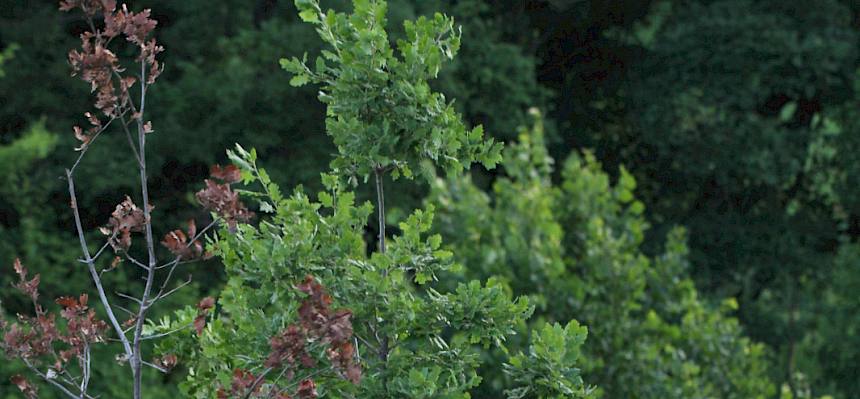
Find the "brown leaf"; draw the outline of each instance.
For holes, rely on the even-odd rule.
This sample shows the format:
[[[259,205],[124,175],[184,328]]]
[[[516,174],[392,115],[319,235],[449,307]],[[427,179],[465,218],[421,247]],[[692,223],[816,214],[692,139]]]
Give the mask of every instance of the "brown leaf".
[[[203,329],[205,328],[206,322],[206,315],[204,314],[198,314],[193,321],[193,326],[198,336],[202,335]]]
[[[187,245],[187,238],[184,232],[180,230],[175,230],[165,235],[165,236],[161,243],[172,253],[177,256],[182,257],[186,253]]]
[[[178,359],[175,354],[170,353],[155,359],[154,363],[167,370],[171,370],[177,365]]]
[[[234,231],[238,222],[246,222],[250,220],[254,214],[246,208],[244,204],[240,202],[238,194],[232,191],[229,184],[219,184],[212,181],[213,180],[205,179],[206,188],[196,193],[196,198],[204,208],[217,214],[224,219],[231,231]]]
[[[124,322],[123,325],[125,327],[130,327],[135,325],[137,321],[137,316],[134,316],[133,314],[133,316]]]
[[[304,399],[313,399],[318,397],[315,382],[311,379],[305,379],[300,382],[296,393],[299,398]]]
[[[28,296],[34,301],[36,301],[38,297],[38,289],[40,282],[40,275],[36,274],[30,281],[21,278],[19,282],[14,285],[19,290],[24,294]]]
[[[143,231],[146,221],[146,217],[142,209],[138,208],[133,202],[130,197],[126,196],[125,200],[121,203],[117,205],[109,220],[108,225],[100,230],[103,234],[114,236],[110,243],[115,250],[128,250],[131,245],[131,233]]]
[[[213,308],[215,303],[215,299],[214,298],[210,296],[211,297],[206,297],[201,300],[197,305],[198,310],[203,311],[207,311]]]
[[[62,11],[66,11],[66,12],[71,10],[78,6],[78,2],[81,0],[61,0],[59,6],[59,10]]]
[[[20,258],[16,258],[13,263],[14,270],[21,280],[24,280],[26,277],[28,272],[26,268],[21,264]]]
[[[83,133],[83,129],[78,126],[74,126],[74,135],[77,140],[81,141],[81,145],[74,150],[79,151],[83,149],[90,143],[91,137]]]
[[[24,394],[27,399],[38,399],[38,392],[36,386],[32,385],[26,378],[20,375],[15,375],[10,379],[12,384],[16,385],[19,390]]]
[[[187,229],[188,235],[191,239],[192,238],[196,237],[197,233],[197,229],[196,224],[194,219],[189,219],[187,222]]]
[[[241,172],[238,167],[232,164],[222,167],[216,164],[210,168],[210,174],[213,178],[221,180],[227,183],[235,183],[241,181]]]
[[[198,313],[193,322],[193,325],[199,337],[202,333],[203,329],[205,328],[206,322],[206,317],[210,310],[214,307],[215,303],[215,299],[212,297],[204,297],[197,305]]]
[[[78,306],[78,301],[76,298],[72,297],[60,297],[55,300],[55,302],[65,308],[73,308]]]
[[[115,256],[112,261],[108,269],[106,270],[112,270],[116,268],[123,261],[119,256]]]

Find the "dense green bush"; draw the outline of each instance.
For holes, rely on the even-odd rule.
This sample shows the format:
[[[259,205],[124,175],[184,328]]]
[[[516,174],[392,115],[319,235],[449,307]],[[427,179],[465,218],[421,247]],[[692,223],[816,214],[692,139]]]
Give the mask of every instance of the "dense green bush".
[[[605,397],[676,398],[707,397],[734,398],[766,398],[774,393],[767,375],[764,348],[743,337],[740,326],[728,314],[738,309],[733,298],[715,308],[702,301],[687,274],[688,265],[684,231],[677,229],[668,234],[663,253],[650,258],[640,250],[647,225],[643,217],[644,206],[632,195],[637,183],[623,167],[614,185],[590,152],[570,156],[561,169],[561,182],[555,186],[550,178],[554,164],[544,145],[542,129],[539,123],[532,131],[523,131],[517,144],[507,149],[502,165],[506,176],[494,182],[491,196],[476,187],[468,178],[438,179],[428,203],[437,204],[439,231],[456,259],[468,266],[453,279],[496,278],[516,295],[528,295],[536,305],[535,320],[563,321],[575,318],[589,328],[589,337],[583,346],[584,379],[597,385]],[[487,367],[484,376],[490,383],[483,397],[497,396],[493,389],[504,378],[496,368]]]

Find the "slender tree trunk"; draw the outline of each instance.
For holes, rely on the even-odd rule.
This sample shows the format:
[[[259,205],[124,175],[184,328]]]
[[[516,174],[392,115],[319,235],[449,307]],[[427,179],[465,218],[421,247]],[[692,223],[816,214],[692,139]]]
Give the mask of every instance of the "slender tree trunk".
[[[385,210],[384,197],[383,176],[384,170],[381,166],[374,169],[375,177],[377,197],[378,219],[378,235],[379,249],[381,253],[386,253],[385,232]]]
[[[385,216],[384,193],[383,181],[384,175],[384,170],[382,166],[379,166],[374,169],[377,195],[378,221],[379,236],[378,234],[379,248],[380,252],[384,254],[386,252],[385,233]],[[389,354],[389,338],[385,335],[380,342],[379,355],[380,359],[384,362],[386,362]],[[387,270],[383,270],[383,275],[387,275]]]
[[[141,61],[141,69],[140,73],[141,91],[139,112],[140,116],[137,121],[139,148],[139,166],[142,201],[144,217],[145,238],[148,255],[147,274],[144,291],[141,297],[133,338],[133,354],[132,365],[134,382],[133,389],[134,399],[141,399],[142,361],[141,341],[143,327],[150,302],[150,297],[155,276],[157,263],[150,211],[150,201],[148,191],[145,147],[146,141],[146,131],[143,120],[145,105],[146,84],[145,61]]]

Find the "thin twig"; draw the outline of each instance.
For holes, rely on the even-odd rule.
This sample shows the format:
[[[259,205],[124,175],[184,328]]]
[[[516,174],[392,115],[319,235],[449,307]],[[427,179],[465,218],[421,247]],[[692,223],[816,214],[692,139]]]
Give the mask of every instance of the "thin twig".
[[[141,162],[139,152],[137,148],[134,143],[131,133],[128,128],[129,121],[127,123],[123,116],[122,123],[123,129],[126,135],[127,141],[134,156],[139,165]]]
[[[73,173],[82,160],[84,156],[87,152],[91,145],[111,124],[117,117],[112,117],[94,134],[92,136],[88,142],[81,148],[80,153],[76,160],[72,166],[69,170]]]
[[[128,309],[119,305],[114,305],[114,307],[115,307],[124,312],[125,312],[131,316],[135,315],[135,313]]]
[[[124,252],[124,257],[137,266],[145,270],[147,270],[147,266],[126,252]]]
[[[383,171],[382,167],[377,167],[374,171],[375,176],[377,197],[378,217],[378,226],[379,230],[378,239],[380,252],[384,254],[386,252],[385,235],[385,207],[384,202]]]
[[[185,282],[184,282],[170,290],[165,293],[162,294],[161,289],[159,292],[151,301],[151,303],[153,303],[166,297],[174,293],[180,289],[190,284],[192,280],[190,276],[189,277]]]
[[[92,257],[93,261],[97,261],[100,256],[105,249],[109,246],[110,246],[111,242],[116,238],[117,233],[116,231],[111,234],[111,235],[106,241],[103,245]]]
[[[70,391],[67,387],[61,384],[52,378],[50,378],[39,370],[31,363],[25,358],[21,360],[23,360],[26,366],[38,376],[61,391],[64,394],[71,398],[76,399],[80,399],[82,395],[76,395]],[[83,397],[89,399],[93,399],[93,397],[83,393]]]
[[[135,297],[125,294],[119,292],[115,292],[116,295],[121,297],[132,301],[138,304],[138,305],[142,305],[143,303],[141,300]]]
[[[150,340],[159,338],[170,335],[177,332],[184,330],[193,326],[193,324],[187,324],[187,325],[180,327],[174,329],[166,332],[152,335],[144,336],[140,339],[143,340]]]
[[[84,342],[84,359],[82,362],[83,376],[82,374],[80,389],[81,394],[80,398],[83,399],[86,395],[90,378],[90,354],[91,350],[88,342]]]
[[[66,170],[71,204],[74,216],[76,228],[84,258],[98,292],[100,300],[104,306],[110,322],[118,335],[122,343],[127,356],[131,356],[133,352],[130,344],[128,340],[122,332],[123,331],[115,316],[112,308],[103,288],[98,272],[96,270],[94,262],[90,254],[86,241],[83,230],[75,192],[73,176],[71,170]]]
[[[141,360],[142,365],[146,365],[147,366],[155,369],[159,371],[159,372],[166,373],[168,372],[168,370],[164,368],[159,366],[152,363]]]

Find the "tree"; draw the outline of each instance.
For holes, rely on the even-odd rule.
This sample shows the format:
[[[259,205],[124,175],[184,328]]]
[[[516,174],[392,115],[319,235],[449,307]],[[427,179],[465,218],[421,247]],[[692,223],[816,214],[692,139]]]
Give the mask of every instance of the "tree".
[[[85,265],[107,321],[100,320],[89,304],[89,295],[84,293],[76,297],[59,297],[55,302],[62,307],[63,324],[39,302],[40,273],[29,279],[29,271],[18,258],[13,265],[18,278],[16,288],[32,302],[34,316],[19,314],[17,323],[0,320],[4,338],[0,346],[8,357],[22,361],[32,373],[67,397],[82,399],[95,397],[90,393],[94,347],[108,341],[108,330],[112,331],[120,348],[113,357],[118,363],[129,366],[132,398],[142,398],[144,365],[165,373],[175,365],[175,357],[167,356],[148,362],[143,342],[159,338],[143,330],[149,314],[154,305],[189,283],[174,285],[173,276],[179,265],[205,256],[199,239],[215,222],[198,231],[193,219],[189,221],[187,231],[175,230],[167,234],[161,243],[171,254],[172,259],[162,263],[157,256],[147,169],[147,139],[154,131],[152,122],[146,119],[147,93],[163,70],[157,55],[164,50],[150,35],[157,23],[150,16],[150,10],[134,12],[112,0],[96,1],[64,0],[59,3],[61,11],[81,10],[89,28],[81,34],[81,48],[68,53],[73,74],[88,84],[95,95],[94,112],[85,112],[90,128],[74,127],[74,136],[79,142],[77,158],[65,172],[70,206],[81,254],[76,263]],[[137,206],[129,195],[115,207],[106,225],[98,229],[106,238],[96,250],[88,245],[89,237],[83,226],[75,178],[85,156],[100,136],[107,135],[111,128],[126,136],[134,169],[138,172],[141,206]],[[232,195],[228,185],[207,182],[207,188],[198,193],[198,200],[232,227],[238,221],[247,221],[251,215]],[[115,296],[137,305],[133,312],[127,303],[120,304],[103,283],[105,274],[116,270],[125,259],[141,272],[144,285],[138,297],[118,292]],[[35,131],[25,140],[20,140],[13,150],[28,150],[12,153],[5,151],[1,154],[14,167],[45,156],[53,144],[45,132]],[[38,387],[19,374],[11,380],[27,398],[38,397]],[[130,249],[137,233],[144,236],[144,261],[140,261]],[[124,38],[134,56],[124,57],[116,49]],[[226,180],[228,171],[215,168],[212,176]],[[120,310],[126,312],[129,318],[121,324],[117,315]],[[116,255],[105,263],[109,248]],[[137,96],[131,94],[134,87],[138,88]],[[123,65],[130,62],[131,72]],[[103,24],[96,28],[97,19]]]
[[[697,266],[693,274],[701,291],[710,297],[737,296],[739,304],[738,316],[752,338],[774,348],[776,363],[771,372],[776,379],[791,383],[798,372],[807,373],[820,366],[799,360],[799,345],[818,325],[820,297],[811,293],[821,292],[830,284],[835,252],[846,235],[852,236],[850,200],[834,201],[846,182],[850,181],[851,145],[843,110],[855,113],[858,34],[848,2],[824,1],[813,7],[798,1],[656,1],[650,16],[628,31],[627,39],[643,53],[630,67],[623,86],[601,102],[601,113],[615,113],[609,124],[593,129],[591,144],[602,161],[628,165],[640,184],[641,197],[655,226],[645,244],[648,253],[657,253],[663,235],[678,223],[689,228],[690,258]]]
[[[271,172],[273,179],[288,187],[301,182],[313,192],[322,188],[317,173],[327,167],[327,156],[336,150],[324,132],[325,107],[315,100],[315,88],[289,88],[289,74],[278,73],[278,58],[284,54],[317,53],[323,43],[311,26],[300,21],[291,2],[279,1],[268,19],[254,26],[252,7],[241,1],[204,2],[155,0],[128,5],[134,11],[152,7],[151,19],[158,20],[157,39],[167,50],[158,57],[167,68],[151,91],[147,109],[157,117],[157,129],[170,138],[149,140],[147,161],[152,195],[157,198],[155,236],[161,236],[199,213],[193,194],[213,163],[224,161],[223,148],[237,141],[256,148]],[[0,113],[0,141],[11,144],[41,120],[49,132],[64,131],[79,119],[81,110],[88,108],[88,86],[70,79],[65,50],[77,44],[88,23],[80,13],[60,14],[55,3],[26,3],[6,1],[0,16],[0,45],[16,42],[22,44],[6,65],[7,78],[0,80],[4,106]],[[494,20],[495,8],[487,8],[483,1],[465,2],[397,0],[389,2],[391,24],[441,10],[458,17],[465,34],[472,38],[432,85],[450,98],[458,98],[454,105],[470,123],[481,122],[505,135],[522,122],[526,105],[540,102],[533,70],[535,60],[507,34],[508,22]],[[0,194],[0,263],[9,267],[17,255],[41,275],[40,294],[42,299],[89,291],[92,283],[87,275],[65,267],[80,251],[66,199],[68,189],[56,179],[78,154],[59,150],[77,144],[73,135],[60,134],[52,152],[16,171]],[[89,151],[76,175],[87,187],[78,194],[82,223],[87,232],[101,226],[126,193],[136,193],[136,169],[129,166],[124,135],[106,134]],[[195,275],[191,284],[165,299],[165,306],[150,309],[151,318],[157,320],[173,307],[216,293],[225,282],[221,266],[215,258],[187,271]],[[107,387],[99,384],[89,387],[94,394],[122,397],[131,386],[122,369],[114,366],[110,348],[95,348],[93,374],[115,382]],[[404,210],[417,205],[426,187],[388,180],[388,200]],[[120,267],[104,275],[104,284],[120,292],[139,292],[144,286],[134,269]],[[144,375],[148,395],[175,396],[175,384],[181,374],[162,375],[155,373]],[[0,392],[16,392],[8,377],[23,371],[18,361],[0,364]],[[3,303],[9,316],[30,311],[28,300],[8,296]],[[14,284],[18,279],[11,273],[0,273],[0,284]],[[349,2],[330,1],[334,8],[344,9]],[[87,234],[90,241],[100,239],[98,231]],[[488,110],[504,110],[502,115],[488,116]],[[51,389],[42,389],[42,397],[51,398]],[[366,190],[357,190],[358,199],[366,198]],[[404,31],[398,30],[391,39],[402,37]],[[101,307],[93,306],[104,319]]]
[[[478,160],[490,167],[498,160],[500,146],[482,138],[481,127],[469,130],[443,96],[432,91],[426,81],[436,76],[443,60],[455,56],[460,39],[451,19],[440,14],[403,23],[407,35],[397,43],[398,57],[390,46],[385,28],[385,1],[355,0],[353,13],[323,12],[317,1],[297,0],[301,18],[314,26],[329,46],[311,69],[299,58],[281,61],[297,86],[312,82],[321,84],[320,100],[328,106],[326,126],[338,149],[332,173],[323,175],[324,190],[314,202],[299,188],[286,197],[257,164],[257,153],[239,148],[229,153],[245,184],[256,183],[260,189],[241,192],[258,200],[261,211],[271,215],[258,226],[238,224],[234,235],[223,231],[209,247],[227,266],[228,283],[218,302],[220,309],[203,328],[201,313],[190,307],[159,327],[162,332],[195,321],[198,335],[175,336],[161,351],[182,354],[191,371],[182,389],[193,397],[316,397],[328,394],[341,397],[464,397],[482,381],[475,372],[481,361],[473,345],[500,347],[533,310],[526,299],[514,299],[493,280],[464,282],[447,293],[432,287],[440,273],[452,267],[451,253],[442,250],[439,235],[427,235],[432,223],[433,206],[414,212],[398,225],[400,233],[389,237],[385,229],[383,180],[386,175],[413,177],[413,171],[437,166],[454,174]],[[534,335],[531,351],[512,355],[507,371],[515,382],[507,393],[509,397],[579,397],[588,394],[574,365],[586,331],[575,323],[546,326]],[[364,239],[364,226],[373,209],[369,204],[355,206],[355,195],[345,188],[371,176],[377,181],[378,249],[370,252]],[[564,345],[568,352],[558,352],[553,345]]]
[[[663,253],[650,258],[640,250],[647,226],[643,217],[644,207],[632,194],[637,182],[623,167],[614,185],[591,153],[574,154],[563,164],[559,186],[551,182],[553,163],[545,148],[540,121],[533,129],[520,133],[519,143],[507,149],[502,165],[506,174],[493,184],[492,197],[478,188],[467,178],[437,179],[429,203],[438,205],[438,230],[459,262],[470,266],[459,273],[440,277],[442,281],[494,278],[516,295],[528,295],[536,305],[535,320],[561,322],[575,318],[589,328],[590,337],[583,347],[583,373],[586,380],[597,384],[605,397],[676,398],[703,397],[740,398],[766,398],[774,393],[767,376],[764,348],[743,337],[738,322],[727,314],[738,306],[733,299],[716,309],[701,300],[687,273],[688,264],[684,230],[676,229],[668,236]],[[488,382],[485,397],[499,396],[496,386],[503,386],[504,376],[494,367],[486,367],[483,376]]]

